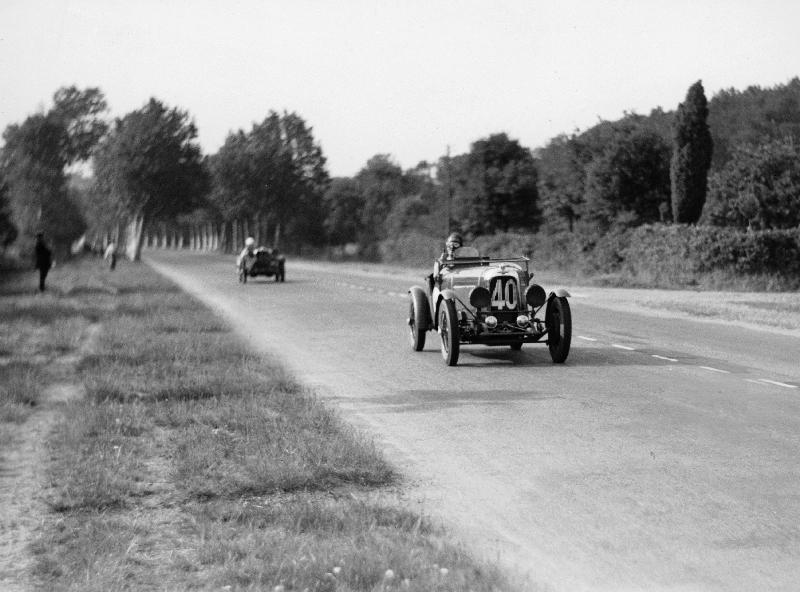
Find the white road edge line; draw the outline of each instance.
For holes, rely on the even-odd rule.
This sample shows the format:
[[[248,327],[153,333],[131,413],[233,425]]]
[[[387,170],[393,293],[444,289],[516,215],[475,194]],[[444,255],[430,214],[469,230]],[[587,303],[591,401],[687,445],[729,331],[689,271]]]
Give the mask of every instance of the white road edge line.
[[[578,338],[584,340],[592,342],[596,342],[597,340],[597,339],[585,336],[580,336],[579,334]]]
[[[618,344],[612,344],[612,347],[629,351],[635,351],[635,348]]]
[[[663,360],[673,362],[678,362],[678,359],[676,359],[664,356],[653,354],[651,354],[652,357]]]
[[[698,366],[702,369],[703,369],[714,372],[721,373],[730,373],[730,371],[715,368],[706,366]]]
[[[758,382],[765,383],[786,388],[795,389],[799,387],[796,385],[784,383],[767,379],[758,379]]]

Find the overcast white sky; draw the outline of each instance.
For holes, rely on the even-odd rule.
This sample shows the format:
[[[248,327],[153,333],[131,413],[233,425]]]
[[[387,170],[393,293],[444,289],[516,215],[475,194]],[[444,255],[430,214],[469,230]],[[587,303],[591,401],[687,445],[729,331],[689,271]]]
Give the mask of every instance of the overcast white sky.
[[[0,130],[51,104],[52,95],[61,85],[100,86],[115,118],[142,106],[151,96],[188,111],[195,120],[204,152],[215,153],[231,130],[248,129],[271,109],[297,111],[313,128],[333,175],[354,175],[374,153],[390,153],[404,169],[445,154],[448,144],[453,154],[469,151],[470,142],[502,130],[532,149],[544,145],[553,135],[591,127],[600,119],[618,119],[626,110],[646,114],[653,108],[675,109],[692,83],[702,78],[708,98],[721,89],[781,84],[800,74],[800,3],[796,0],[618,0],[608,1],[338,0],[180,0],[0,0]]]

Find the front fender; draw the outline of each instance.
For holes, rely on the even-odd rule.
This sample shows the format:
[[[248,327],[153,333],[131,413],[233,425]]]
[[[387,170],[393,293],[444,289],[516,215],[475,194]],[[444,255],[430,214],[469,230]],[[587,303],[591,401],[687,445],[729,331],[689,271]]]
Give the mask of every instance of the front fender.
[[[441,291],[435,288],[432,293],[433,307],[433,318],[430,327],[435,330],[438,330],[438,320],[441,303],[446,300],[456,301],[456,296],[455,291],[449,288],[442,290]]]
[[[412,286],[408,292],[412,300],[419,315],[415,321],[420,329],[429,330],[433,327],[433,322],[428,297],[424,290],[418,286]]]
[[[562,288],[559,288],[550,293],[549,297],[548,295],[548,300],[549,300],[555,297],[560,297],[564,298],[571,297],[571,294],[566,290]]]

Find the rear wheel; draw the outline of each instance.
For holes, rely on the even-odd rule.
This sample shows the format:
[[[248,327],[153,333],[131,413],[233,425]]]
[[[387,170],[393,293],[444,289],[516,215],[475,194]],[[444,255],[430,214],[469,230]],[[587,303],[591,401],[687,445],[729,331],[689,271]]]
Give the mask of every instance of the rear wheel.
[[[444,300],[440,306],[439,329],[441,344],[441,350],[443,358],[448,366],[454,366],[457,364],[460,351],[460,340],[459,329],[455,306],[454,302],[450,300]]]
[[[548,334],[547,342],[553,363],[563,363],[566,359],[569,352],[571,341],[571,313],[568,301],[565,297],[554,297],[548,302],[545,321]]]
[[[514,343],[510,344],[510,349],[514,351],[520,351],[522,348],[522,342],[517,342],[519,343]]]

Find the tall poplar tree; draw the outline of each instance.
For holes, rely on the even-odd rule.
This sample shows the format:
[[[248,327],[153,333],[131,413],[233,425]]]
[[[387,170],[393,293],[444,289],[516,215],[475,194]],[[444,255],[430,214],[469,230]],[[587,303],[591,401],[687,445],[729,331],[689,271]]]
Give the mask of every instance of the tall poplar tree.
[[[708,117],[708,104],[701,81],[697,81],[688,90],[685,102],[679,105],[673,130],[673,151],[670,170],[672,211],[674,222],[693,224],[699,220],[705,202],[707,190],[707,178],[713,151],[713,143],[707,121]]]

